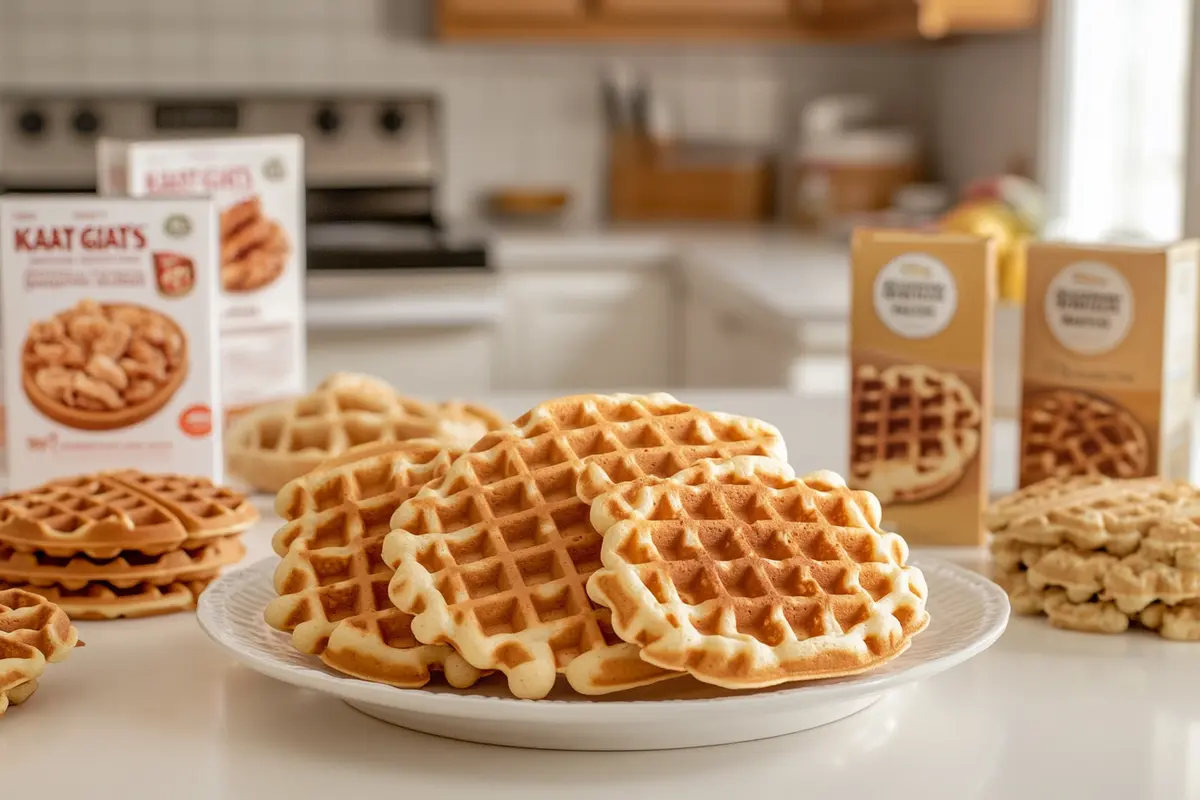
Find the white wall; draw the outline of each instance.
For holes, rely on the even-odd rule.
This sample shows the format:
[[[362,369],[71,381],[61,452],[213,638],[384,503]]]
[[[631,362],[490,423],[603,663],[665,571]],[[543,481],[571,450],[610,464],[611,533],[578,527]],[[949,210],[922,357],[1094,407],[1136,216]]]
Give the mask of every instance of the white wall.
[[[501,183],[555,183],[572,189],[578,219],[593,219],[602,213],[603,130],[597,80],[602,67],[613,58],[626,58],[643,68],[679,113],[681,131],[690,135],[766,143],[790,140],[796,108],[808,99],[829,91],[868,91],[882,96],[888,109],[946,150],[944,173],[957,181],[976,170],[1003,167],[1012,151],[1031,144],[1028,108],[1036,106],[1036,86],[1030,91],[1032,36],[941,47],[912,43],[878,46],[604,46],[439,44],[430,40],[430,2],[415,0],[0,0],[0,89],[184,91],[293,90],[333,93],[358,89],[433,90],[444,96],[448,176],[442,199],[450,215],[470,214],[482,189]],[[975,79],[989,81],[983,92],[971,88]]]

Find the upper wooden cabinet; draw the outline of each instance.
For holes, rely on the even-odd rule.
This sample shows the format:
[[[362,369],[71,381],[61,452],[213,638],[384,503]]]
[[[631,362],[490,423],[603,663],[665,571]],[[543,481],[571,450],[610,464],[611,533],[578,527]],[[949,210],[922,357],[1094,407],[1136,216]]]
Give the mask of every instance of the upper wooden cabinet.
[[[595,0],[599,12],[630,18],[645,17],[670,17],[677,21],[706,17],[727,21],[768,19],[775,21],[788,20],[794,0]]]
[[[588,0],[440,0],[440,10],[442,15],[454,18],[471,18],[508,20],[523,19],[533,21],[558,20],[569,20],[573,18],[582,18],[588,10]]]
[[[642,40],[813,40],[818,41],[900,39],[1033,28],[1041,19],[1043,0],[437,0],[439,34],[443,39]]]

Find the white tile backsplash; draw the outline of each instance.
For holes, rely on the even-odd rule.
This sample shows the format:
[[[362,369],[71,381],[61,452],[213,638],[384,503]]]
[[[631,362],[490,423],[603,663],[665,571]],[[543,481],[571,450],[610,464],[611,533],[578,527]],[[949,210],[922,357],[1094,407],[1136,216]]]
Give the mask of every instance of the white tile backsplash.
[[[501,183],[557,184],[571,190],[577,219],[594,219],[602,213],[604,136],[598,79],[607,62],[627,59],[648,77],[674,112],[678,130],[689,136],[792,147],[797,109],[807,100],[830,91],[869,91],[881,97],[894,116],[945,143],[969,93],[960,76],[931,81],[929,70],[944,63],[965,73],[1001,67],[1005,51],[1028,55],[1028,46],[991,42],[971,64],[969,55],[940,55],[940,49],[913,43],[877,46],[678,45],[444,44],[431,40],[431,0],[0,0],[0,89],[199,91],[307,91],[316,94],[358,90],[433,91],[443,98],[446,175],[442,201],[450,215],[473,214],[482,191]],[[999,153],[1027,145],[1031,98],[993,81],[999,100],[1015,107],[968,125],[967,131],[986,134],[987,147]],[[966,142],[956,143],[950,172],[956,180],[970,164],[990,164],[1001,156],[975,153]],[[954,108],[939,108],[938,90],[948,93]],[[1020,65],[1016,74],[1026,77],[1037,68]]]

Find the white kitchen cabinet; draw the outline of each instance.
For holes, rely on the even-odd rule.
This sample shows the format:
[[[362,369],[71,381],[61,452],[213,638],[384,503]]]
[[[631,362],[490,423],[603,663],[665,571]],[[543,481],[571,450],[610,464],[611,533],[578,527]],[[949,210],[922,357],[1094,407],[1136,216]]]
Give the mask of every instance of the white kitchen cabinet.
[[[717,307],[695,292],[689,292],[684,306],[683,365],[685,386],[701,388],[789,388],[790,369],[796,357],[796,346],[785,337],[755,324],[753,317]]]
[[[501,389],[554,391],[584,388],[604,390],[668,388],[679,383],[676,354],[677,316],[674,276],[668,268],[642,267],[623,269],[609,265],[586,268],[581,265],[559,269],[511,270],[504,276],[505,316],[501,329],[495,384]]]
[[[433,400],[477,397],[491,390],[489,368],[494,356],[494,334],[492,328],[476,325],[439,325],[410,327],[367,327],[344,329],[310,329],[308,339],[308,382],[314,385],[333,372],[348,371],[375,375],[389,382],[406,394]]]

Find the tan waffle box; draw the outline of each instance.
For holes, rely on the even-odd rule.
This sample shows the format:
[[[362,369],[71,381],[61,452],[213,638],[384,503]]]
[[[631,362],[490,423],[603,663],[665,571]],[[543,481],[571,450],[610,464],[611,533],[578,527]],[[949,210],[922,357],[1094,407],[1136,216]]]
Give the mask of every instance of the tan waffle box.
[[[996,270],[994,246],[987,240],[955,234],[859,229],[854,234],[852,260],[850,457],[849,480],[852,487],[873,492],[883,505],[882,525],[913,543],[937,545],[975,545],[983,542],[981,515],[988,498],[988,450],[991,410],[991,345]]]
[[[1173,478],[1189,478],[1192,403],[1196,392],[1197,270],[1200,242],[1186,241],[1167,247],[1148,248],[1083,246],[1052,243],[1031,244],[1028,253],[1019,470],[1022,487],[1049,477],[1097,473],[1120,478],[1160,475]]]
[[[6,418],[11,488],[34,486],[61,475],[128,467],[222,478],[216,315],[218,269],[214,204],[205,199],[131,199],[72,196],[55,197],[10,195],[0,199],[0,283],[2,287]]]
[[[301,394],[305,387],[304,253],[305,239],[303,148],[300,136],[289,136],[136,142],[102,139],[98,149],[100,193],[136,196],[207,195],[215,201],[219,216],[221,354],[224,406],[232,413],[270,401]]]

